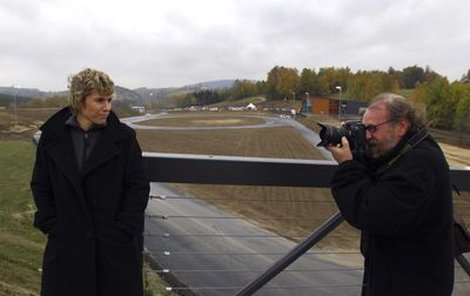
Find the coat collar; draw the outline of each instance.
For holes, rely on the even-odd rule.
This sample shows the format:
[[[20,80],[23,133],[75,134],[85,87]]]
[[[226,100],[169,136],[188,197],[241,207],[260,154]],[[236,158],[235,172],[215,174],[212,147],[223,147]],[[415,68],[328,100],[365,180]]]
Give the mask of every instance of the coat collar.
[[[65,123],[72,114],[70,108],[66,107],[55,114],[40,128],[42,132],[41,138],[43,138],[46,150],[55,161],[57,165],[77,187],[80,187],[80,177],[78,172],[78,168],[73,150],[73,145],[68,128]],[[101,135],[83,169],[82,177],[91,171],[118,155],[120,151],[116,143],[126,138],[127,133],[122,133],[121,124],[115,113],[111,112],[108,118],[107,126],[102,131]]]

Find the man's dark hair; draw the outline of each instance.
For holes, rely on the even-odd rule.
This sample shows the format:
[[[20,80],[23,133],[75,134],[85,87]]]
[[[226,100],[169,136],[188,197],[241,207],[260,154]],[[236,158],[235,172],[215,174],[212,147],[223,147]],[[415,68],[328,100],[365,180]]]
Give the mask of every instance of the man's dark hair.
[[[397,121],[401,119],[407,119],[410,124],[410,130],[415,131],[420,128],[426,125],[426,122],[424,112],[416,108],[410,100],[400,95],[395,94],[391,93],[383,93],[376,96],[369,104],[368,108],[372,109],[385,107],[388,111],[390,116],[389,120],[393,121]]]

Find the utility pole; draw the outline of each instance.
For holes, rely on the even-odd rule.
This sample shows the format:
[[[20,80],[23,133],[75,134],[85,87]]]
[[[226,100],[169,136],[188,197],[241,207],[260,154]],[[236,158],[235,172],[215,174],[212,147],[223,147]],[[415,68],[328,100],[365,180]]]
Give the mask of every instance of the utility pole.
[[[341,122],[340,116],[341,117],[342,104],[341,100],[342,88],[341,86],[337,86],[335,87],[338,91],[339,89],[339,100],[338,111],[337,118],[338,116],[338,121]]]
[[[14,92],[14,110],[15,126],[19,125],[18,124],[17,106],[17,91],[18,87],[17,85],[13,85],[12,87]]]

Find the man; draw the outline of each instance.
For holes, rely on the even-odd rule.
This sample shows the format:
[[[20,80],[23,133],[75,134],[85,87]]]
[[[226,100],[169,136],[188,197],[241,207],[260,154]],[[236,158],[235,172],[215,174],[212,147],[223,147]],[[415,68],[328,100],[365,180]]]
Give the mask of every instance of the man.
[[[37,209],[34,219],[34,225],[49,236],[44,254],[41,294],[49,296],[60,295],[100,296],[113,295],[143,295],[142,270],[142,261],[144,214],[148,199],[149,184],[144,176],[141,151],[133,130],[120,122],[111,109],[114,86],[113,82],[107,74],[93,69],[86,69],[69,78],[69,106],[54,114],[41,128],[42,133],[38,145],[31,186]]]
[[[452,294],[454,273],[452,200],[448,165],[438,145],[426,131],[424,120],[406,98],[392,94],[382,94],[373,99],[362,118],[362,124],[365,130],[366,151],[363,160],[359,161],[353,159],[347,138],[343,136],[341,145],[327,147],[339,164],[332,181],[332,193],[340,211],[348,223],[361,230],[361,251],[365,258],[365,265],[362,295],[373,296],[422,296],[446,296]]]

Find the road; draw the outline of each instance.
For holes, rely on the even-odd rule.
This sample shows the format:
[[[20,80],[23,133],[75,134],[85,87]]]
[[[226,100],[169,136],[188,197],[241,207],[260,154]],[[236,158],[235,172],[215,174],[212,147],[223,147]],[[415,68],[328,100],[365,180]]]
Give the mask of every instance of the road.
[[[171,197],[188,195],[177,191],[169,185],[152,183],[151,194],[167,196],[164,200],[152,198],[147,209],[147,215],[166,216],[166,218],[148,217],[146,223],[146,247],[162,268],[167,269],[175,276],[199,295],[233,295],[295,246],[295,243],[241,219],[236,219],[224,212],[198,199],[180,198],[176,199]],[[360,284],[362,275],[360,271],[341,266],[323,259],[317,254],[310,253],[303,256],[260,291],[256,295],[276,296],[293,295],[359,295]],[[180,216],[206,217],[204,218],[181,219]]]

